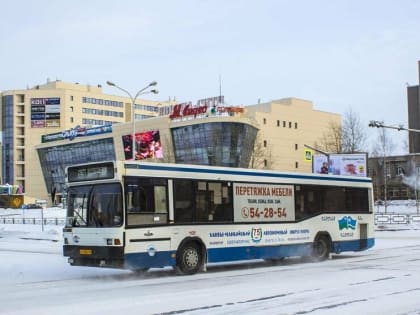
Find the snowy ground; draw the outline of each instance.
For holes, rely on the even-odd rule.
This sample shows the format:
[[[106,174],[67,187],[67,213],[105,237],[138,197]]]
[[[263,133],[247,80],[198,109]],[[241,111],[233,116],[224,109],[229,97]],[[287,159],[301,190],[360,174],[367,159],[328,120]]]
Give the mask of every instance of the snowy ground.
[[[375,248],[365,252],[334,255],[330,260],[320,263],[308,263],[298,259],[288,259],[276,265],[258,261],[246,264],[234,264],[209,267],[208,272],[189,276],[176,276],[171,269],[153,270],[144,275],[137,275],[128,271],[69,266],[61,253],[62,239],[61,232],[62,226],[45,225],[43,232],[40,224],[0,224],[0,314],[186,314],[402,314],[420,314],[420,227],[415,225],[399,225],[395,228],[388,226],[377,230]],[[0,209],[0,217],[31,218],[40,216],[40,210],[22,210]],[[416,209],[407,204],[395,205],[393,212],[404,213],[416,213]],[[44,212],[44,217],[64,217],[64,209],[50,209]]]

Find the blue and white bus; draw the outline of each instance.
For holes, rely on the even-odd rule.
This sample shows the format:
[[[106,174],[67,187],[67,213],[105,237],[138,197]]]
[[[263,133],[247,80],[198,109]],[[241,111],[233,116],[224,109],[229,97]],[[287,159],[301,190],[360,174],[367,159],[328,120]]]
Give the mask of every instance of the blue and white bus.
[[[181,274],[192,274],[205,269],[208,263],[248,260],[253,259],[277,260],[293,256],[307,256],[316,261],[326,260],[332,253],[366,250],[374,245],[374,224],[372,183],[370,178],[277,172],[273,171],[174,164],[111,161],[67,167],[68,200],[66,224],[63,230],[64,241],[63,252],[71,265],[124,268],[140,271],[158,267],[172,266]]]

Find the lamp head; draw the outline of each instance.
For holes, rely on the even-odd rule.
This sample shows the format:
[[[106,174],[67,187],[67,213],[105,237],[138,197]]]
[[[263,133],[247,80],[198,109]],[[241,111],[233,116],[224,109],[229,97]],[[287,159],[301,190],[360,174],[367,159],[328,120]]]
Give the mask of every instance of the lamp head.
[[[157,84],[157,82],[155,81],[151,81],[153,82],[150,82],[148,86],[151,87],[152,86],[156,86]]]
[[[149,91],[154,94],[158,94],[160,92],[156,89],[152,89],[154,90]]]
[[[115,86],[115,83],[114,83],[110,81],[106,81],[107,85],[111,86]]]

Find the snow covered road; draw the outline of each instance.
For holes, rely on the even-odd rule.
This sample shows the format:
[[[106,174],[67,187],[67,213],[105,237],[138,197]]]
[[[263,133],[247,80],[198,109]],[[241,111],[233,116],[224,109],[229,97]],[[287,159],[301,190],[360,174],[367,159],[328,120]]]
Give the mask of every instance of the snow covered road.
[[[210,266],[207,272],[189,276],[176,276],[170,269],[150,271],[144,275],[137,275],[128,271],[77,267],[70,267],[61,255],[61,242],[43,241],[37,240],[32,233],[0,233],[0,314],[198,314],[420,314],[420,230],[402,231],[385,231],[377,233],[377,246],[366,252],[335,255],[330,260],[320,263],[309,263],[297,258],[287,259],[275,265],[264,262]],[[54,231],[47,232],[54,237]]]

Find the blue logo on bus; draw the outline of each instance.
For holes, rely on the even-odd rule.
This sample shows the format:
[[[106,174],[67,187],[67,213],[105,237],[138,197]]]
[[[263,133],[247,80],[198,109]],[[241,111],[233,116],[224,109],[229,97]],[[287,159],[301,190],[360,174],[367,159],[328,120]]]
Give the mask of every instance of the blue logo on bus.
[[[252,228],[251,233],[251,238],[253,242],[257,242],[261,241],[262,237],[262,228]]]
[[[356,230],[356,226],[357,220],[352,218],[351,216],[345,216],[338,220],[339,228],[339,230],[348,229]]]

